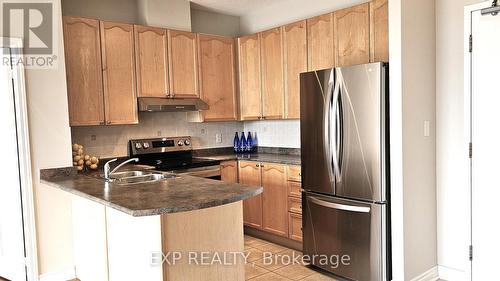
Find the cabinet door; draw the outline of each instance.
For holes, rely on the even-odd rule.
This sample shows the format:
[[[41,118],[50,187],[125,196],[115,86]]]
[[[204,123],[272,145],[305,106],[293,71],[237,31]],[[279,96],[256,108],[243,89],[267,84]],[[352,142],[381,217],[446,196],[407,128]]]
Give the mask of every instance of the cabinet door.
[[[198,64],[197,51],[196,34],[189,32],[172,30],[168,30],[169,65],[170,81],[170,94],[177,98],[194,98],[199,97],[198,80]]]
[[[289,238],[297,241],[302,242],[303,238],[302,229],[302,215],[294,213],[289,213]]]
[[[287,179],[285,170],[285,166],[276,164],[264,163],[262,166],[262,183],[264,190],[262,197],[263,226],[263,230],[270,232],[276,235],[284,236],[288,236],[288,200]]]
[[[286,102],[285,109],[285,119],[296,119],[300,118],[300,86],[299,73],[307,71],[307,43],[306,20],[283,26],[285,73],[285,98]]]
[[[369,48],[370,44],[369,39],[369,3],[359,5],[334,12],[335,24],[335,32],[337,56],[337,66],[344,66],[368,63],[370,53]]]
[[[199,70],[200,82],[200,96],[209,106],[210,109],[202,112],[204,121],[220,121],[237,120],[236,80],[235,73],[235,48],[234,40],[231,38],[209,35],[198,34],[198,41]]]
[[[255,34],[253,35],[246,36],[238,38],[239,73],[240,95],[240,111],[242,120],[257,120],[262,116],[261,105],[261,86],[260,51],[259,34]]]
[[[72,17],[63,17],[66,68],[67,88],[70,126],[95,125],[104,125],[104,102],[102,78],[101,57],[101,52],[99,32],[99,21],[95,20]]]
[[[270,30],[260,33],[261,51],[261,64],[262,86],[262,114],[265,119],[282,119],[284,116],[284,82],[283,67],[284,63],[283,59],[282,28],[275,28]]]
[[[101,36],[102,58],[104,89],[105,110],[106,124],[138,124],[138,114],[136,90],[136,83],[134,57],[134,40],[133,25],[119,23],[105,22],[101,22]]]
[[[307,33],[308,55],[308,67],[309,71],[330,68],[335,66],[334,37],[334,32],[333,13],[327,14],[308,19],[307,20]]]
[[[370,21],[371,19],[370,28],[370,46],[371,62],[386,62],[389,60],[388,41],[388,0],[374,0],[370,2]]]
[[[221,174],[221,180],[225,182],[234,183],[238,183],[238,166],[237,161],[225,161],[220,164]]]
[[[169,94],[168,83],[168,65],[167,42],[167,33],[165,29],[134,25],[135,45],[136,71],[138,85],[137,90],[138,97],[165,97]]]
[[[260,229],[262,228],[262,194],[258,195],[243,201],[243,220],[245,225]],[[243,161],[239,161],[239,183],[244,184],[256,186],[261,186],[261,171],[260,164],[255,162]]]

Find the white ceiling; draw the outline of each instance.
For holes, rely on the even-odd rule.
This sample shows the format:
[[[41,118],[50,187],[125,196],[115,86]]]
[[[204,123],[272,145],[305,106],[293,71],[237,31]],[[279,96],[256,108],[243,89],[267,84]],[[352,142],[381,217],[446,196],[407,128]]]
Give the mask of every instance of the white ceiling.
[[[288,0],[191,0],[192,6],[195,9],[210,11],[237,16],[241,16],[246,15],[257,10],[264,8],[269,5],[287,1]]]

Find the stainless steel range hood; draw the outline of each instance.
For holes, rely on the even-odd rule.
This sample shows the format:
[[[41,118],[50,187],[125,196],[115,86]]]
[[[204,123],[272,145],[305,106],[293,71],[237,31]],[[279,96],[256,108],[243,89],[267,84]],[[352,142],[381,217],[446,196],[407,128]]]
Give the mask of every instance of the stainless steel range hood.
[[[181,112],[192,111],[209,110],[209,105],[202,100],[198,98],[188,99],[182,99],[160,98],[148,98],[144,97],[142,98],[138,98],[139,108],[139,112]]]

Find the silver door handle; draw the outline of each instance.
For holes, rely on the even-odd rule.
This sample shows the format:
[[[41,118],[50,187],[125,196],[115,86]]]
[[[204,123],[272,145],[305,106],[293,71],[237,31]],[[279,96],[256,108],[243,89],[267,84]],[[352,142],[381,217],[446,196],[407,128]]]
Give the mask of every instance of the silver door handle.
[[[334,137],[331,136],[331,131],[333,130],[330,130],[330,142],[333,142],[333,145],[335,149],[335,154],[332,150],[332,148],[330,148],[330,158],[333,163],[333,170],[335,174],[335,178],[337,182],[341,182],[341,176],[339,162],[337,156],[336,150],[338,145],[336,141],[336,136]],[[338,76],[336,80],[333,97],[332,104],[333,102],[333,111],[332,109],[329,115],[329,117],[330,128],[331,128],[331,124],[335,124],[332,121],[332,113],[336,115],[337,115],[338,105],[338,101],[341,89],[341,75]]]
[[[310,196],[312,197],[307,197],[309,201],[313,203],[324,207],[341,210],[363,213],[369,213],[371,209],[370,207],[364,207],[348,205],[330,202],[319,199],[316,197],[314,197]]]
[[[331,145],[331,134],[330,130],[331,114],[331,100],[333,93],[333,71],[330,80],[326,94],[324,97],[323,125],[324,135],[323,143],[324,145],[324,151],[326,158],[329,162],[327,166],[329,179],[332,184],[335,182],[335,175],[330,162],[332,158]]]

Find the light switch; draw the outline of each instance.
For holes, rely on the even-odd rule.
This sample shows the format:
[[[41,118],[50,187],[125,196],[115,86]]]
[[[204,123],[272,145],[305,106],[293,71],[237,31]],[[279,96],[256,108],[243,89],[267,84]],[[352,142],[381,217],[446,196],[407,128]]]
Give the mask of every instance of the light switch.
[[[216,143],[222,143],[222,134],[218,133],[214,136],[216,136]]]
[[[424,137],[429,137],[430,135],[430,121],[426,120],[424,122]]]

